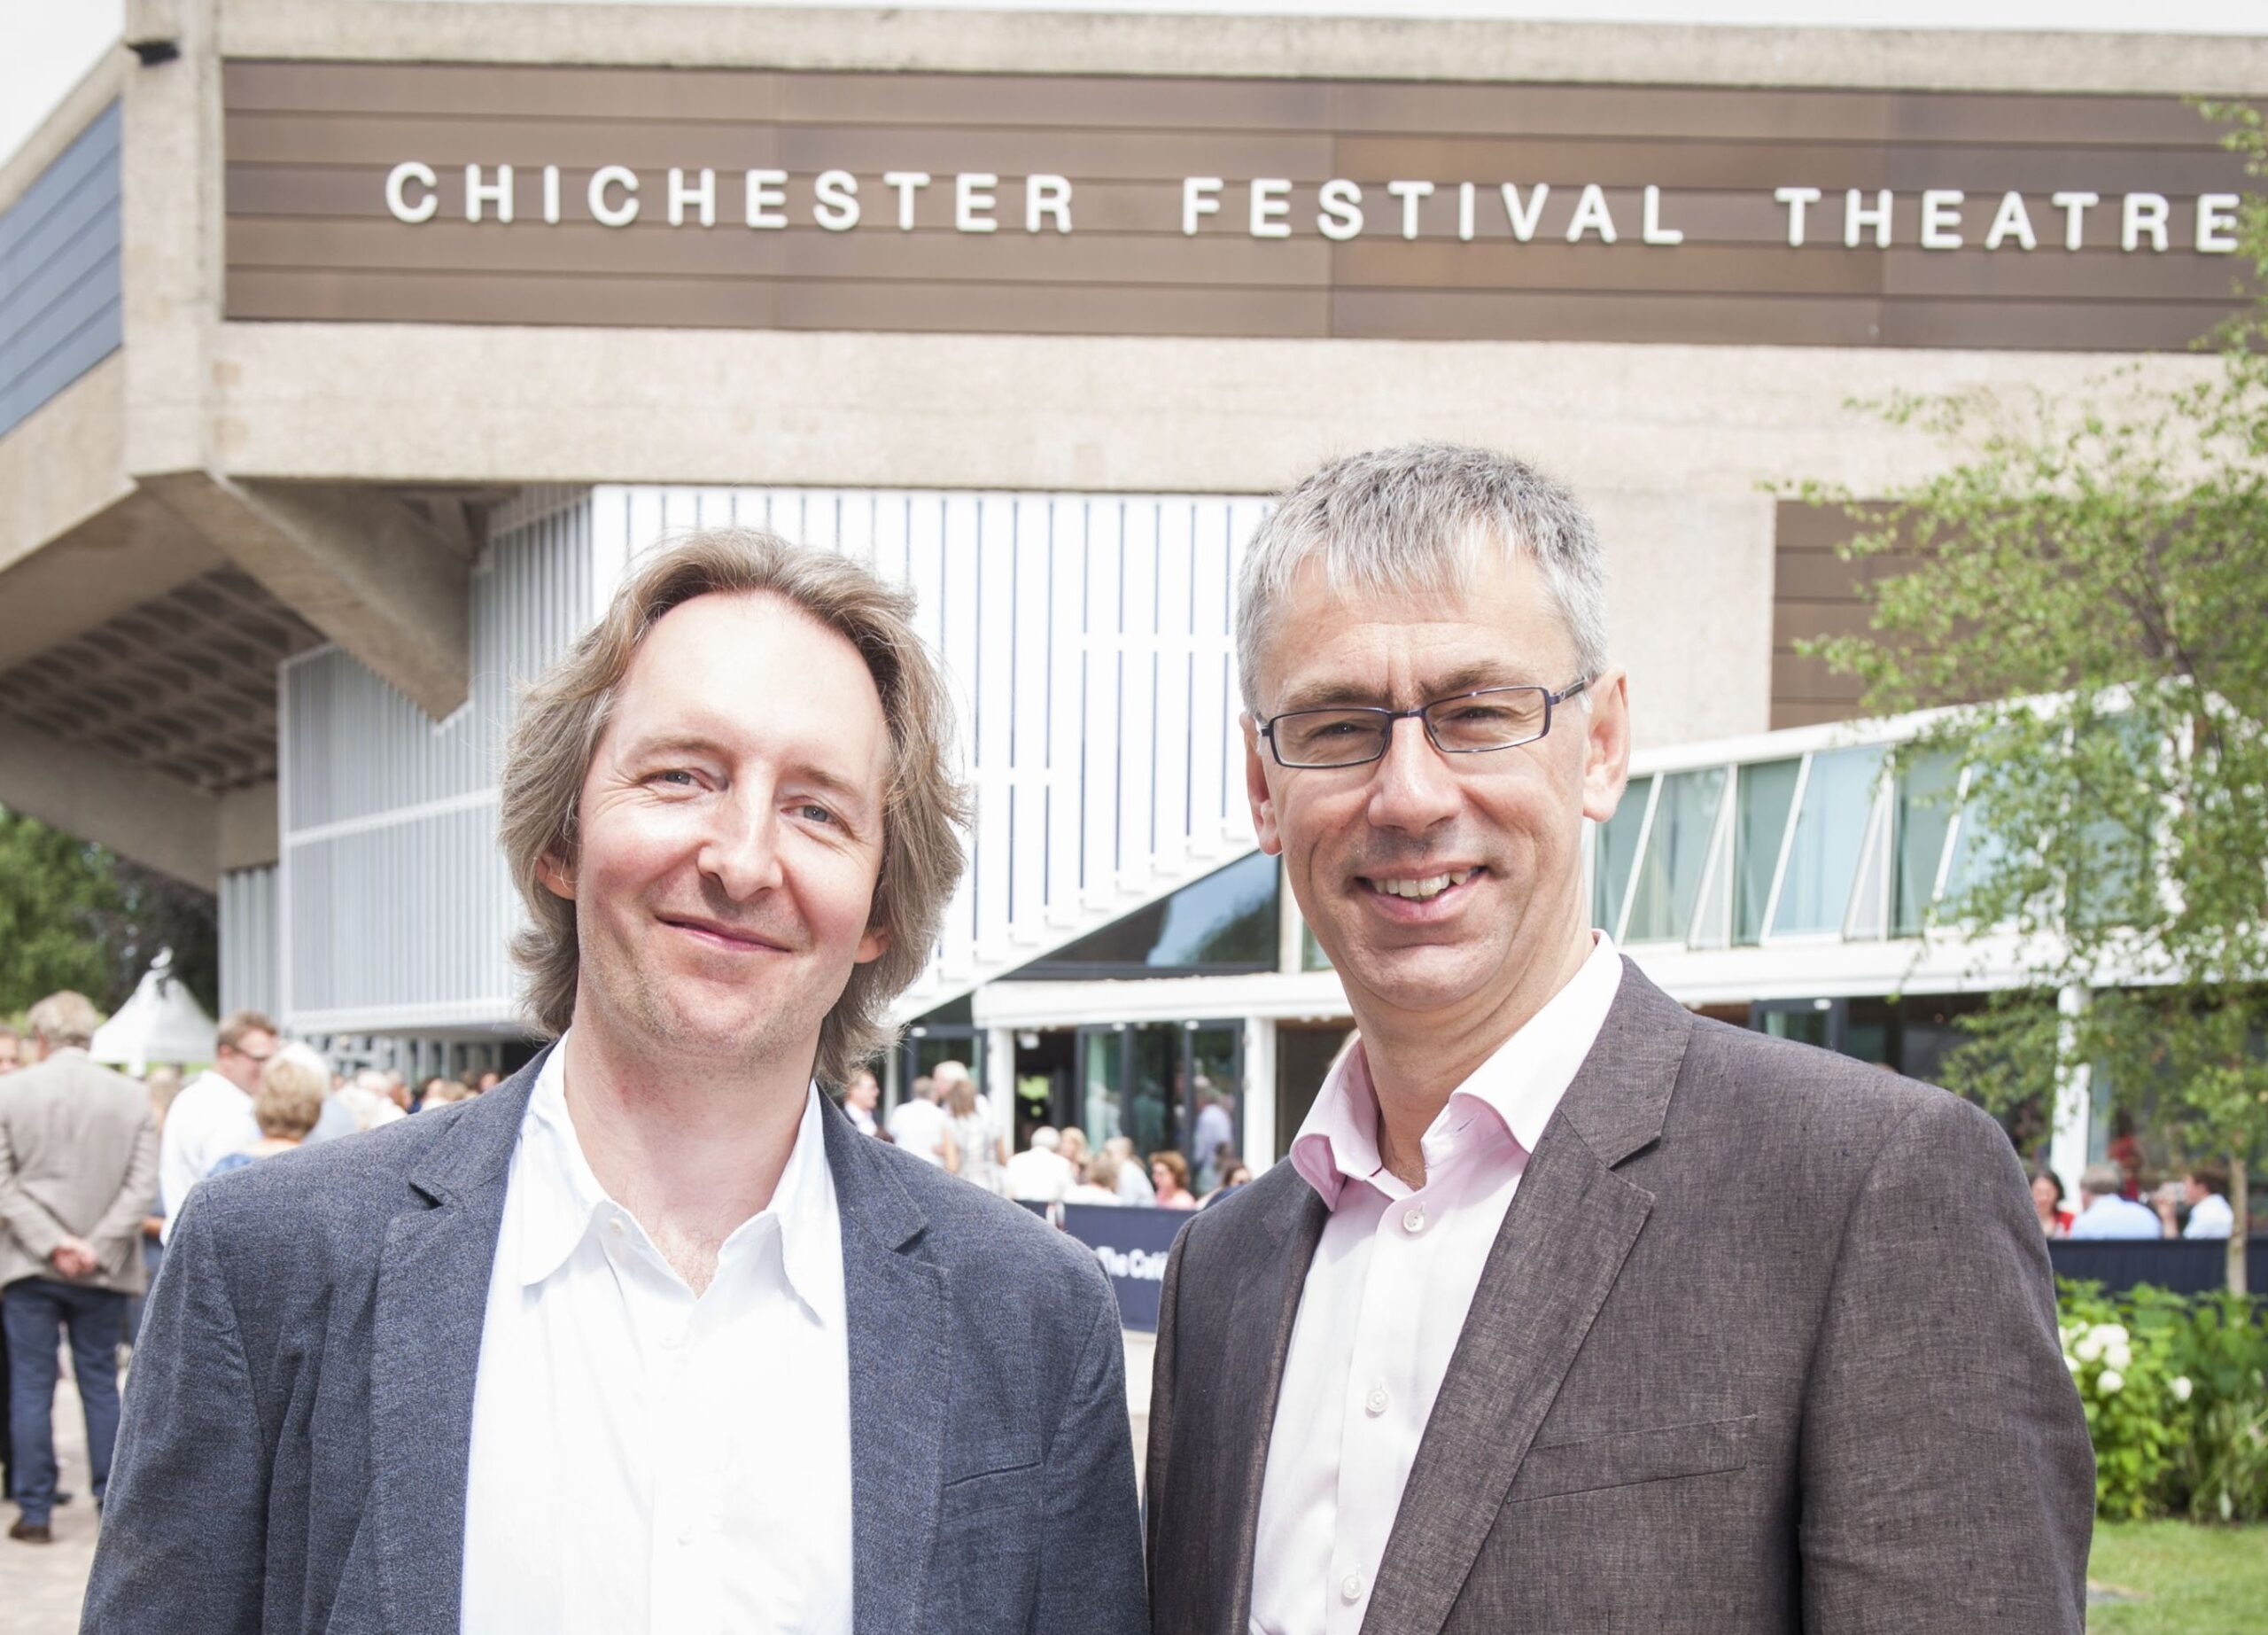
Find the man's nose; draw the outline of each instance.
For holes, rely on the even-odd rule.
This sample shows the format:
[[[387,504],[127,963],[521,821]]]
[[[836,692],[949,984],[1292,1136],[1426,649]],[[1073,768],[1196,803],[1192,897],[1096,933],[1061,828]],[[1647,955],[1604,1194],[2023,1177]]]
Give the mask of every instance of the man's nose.
[[[1427,736],[1421,718],[1405,717],[1393,722],[1385,755],[1375,765],[1369,815],[1373,825],[1418,833],[1455,815],[1462,795],[1456,775]]]
[[[734,900],[744,900],[781,884],[779,817],[770,793],[736,790],[715,807],[715,820],[697,857],[697,866]]]

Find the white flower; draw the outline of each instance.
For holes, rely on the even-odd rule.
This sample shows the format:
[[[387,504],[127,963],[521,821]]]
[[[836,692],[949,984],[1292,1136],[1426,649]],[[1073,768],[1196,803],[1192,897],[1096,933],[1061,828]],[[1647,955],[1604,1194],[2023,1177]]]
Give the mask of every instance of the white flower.
[[[2078,1341],[2073,1349],[2074,1354],[2081,1363],[2090,1363],[2099,1360],[2102,1357],[2104,1346],[2098,1331],[2091,1331]]]
[[[2104,1355],[2106,1362],[2112,1369],[2124,1370],[2132,1366],[2132,1355],[2130,1347],[2122,1343],[2114,1343],[2106,1347]]]
[[[2127,1343],[2131,1337],[2127,1329],[2122,1324],[2109,1323],[2097,1326],[2091,1333],[2105,1345],[2122,1345]]]
[[[2117,1370],[2106,1368],[2098,1378],[2098,1388],[2103,1395],[2116,1394],[2124,1388],[2124,1377]]]
[[[2075,1357],[2066,1354],[2065,1359],[2067,1368],[2074,1374],[2078,1373],[2082,1366],[2081,1362]]]
[[[2171,1382],[2171,1389],[2176,1402],[2187,1403],[2193,1395],[2194,1389],[2192,1382],[2186,1376],[2177,1376]]]

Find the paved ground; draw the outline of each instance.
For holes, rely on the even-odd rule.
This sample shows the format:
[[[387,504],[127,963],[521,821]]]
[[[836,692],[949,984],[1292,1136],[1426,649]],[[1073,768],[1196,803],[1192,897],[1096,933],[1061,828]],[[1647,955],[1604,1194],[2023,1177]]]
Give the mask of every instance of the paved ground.
[[[56,1405],[55,1427],[64,1490],[77,1495],[73,1503],[55,1510],[51,1522],[57,1542],[48,1546],[34,1546],[7,1539],[0,1524],[0,1627],[12,1635],[72,1635],[76,1631],[84,1584],[94,1553],[97,1518],[89,1495],[84,1424],[66,1358]],[[0,1519],[12,1525],[17,1514],[12,1505],[0,1508]]]
[[[89,1500],[83,1421],[66,1364],[57,1402],[56,1428],[64,1489],[81,1496],[54,1514],[55,1545],[39,1548],[8,1540],[0,1526],[0,1628],[12,1635],[75,1635],[84,1584],[95,1547],[96,1517]],[[1125,1334],[1130,1405],[1138,1474],[1146,1432],[1153,1339],[1149,1335]],[[15,1518],[12,1505],[0,1513],[8,1522]]]

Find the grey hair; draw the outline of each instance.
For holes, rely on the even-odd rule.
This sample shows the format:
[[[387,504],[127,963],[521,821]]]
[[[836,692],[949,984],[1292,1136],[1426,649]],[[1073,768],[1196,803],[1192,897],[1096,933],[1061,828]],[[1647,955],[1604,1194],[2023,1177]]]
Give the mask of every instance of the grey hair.
[[[2097,1163],[2085,1165],[2079,1180],[2079,1190],[2099,1197],[2114,1195],[2119,1193],[2123,1183],[2122,1172],[2115,1166],[2108,1164]]]
[[[75,991],[62,990],[47,996],[31,1006],[26,1020],[31,1032],[45,1048],[88,1047],[101,1021],[100,1012],[89,1000]]]
[[[1570,490],[1518,460],[1489,450],[1440,442],[1418,442],[1348,456],[1325,464],[1287,491],[1255,533],[1241,566],[1236,629],[1239,680],[1246,707],[1260,714],[1257,689],[1262,650],[1278,610],[1301,568],[1315,561],[1331,593],[1463,592],[1482,553],[1520,551],[1535,564],[1575,646],[1580,675],[1596,677],[1607,665],[1604,562],[1595,526]]]

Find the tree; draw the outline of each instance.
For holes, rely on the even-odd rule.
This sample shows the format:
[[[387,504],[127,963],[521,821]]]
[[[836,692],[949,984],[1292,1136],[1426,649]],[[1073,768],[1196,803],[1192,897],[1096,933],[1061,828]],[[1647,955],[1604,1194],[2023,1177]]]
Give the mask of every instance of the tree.
[[[2231,1287],[2243,1289],[2249,1170],[2268,1133],[2268,300],[2256,300],[2219,333],[2217,366],[2186,388],[2146,390],[2131,370],[2108,378],[2091,401],[2010,406],[1975,396],[1904,400],[1879,406],[1891,421],[1939,434],[1958,451],[1951,467],[1867,510],[1851,558],[1899,558],[1870,588],[1872,633],[1811,643],[1811,650],[1863,681],[1865,707],[1885,714],[1980,698],[1946,712],[1905,754],[1948,754],[1969,769],[1962,817],[1995,838],[1990,861],[1937,915],[1971,936],[2016,933],[2028,983],[1984,1012],[1946,1068],[1950,1083],[2004,1106],[2064,1073],[2108,1071],[2114,1096],[2152,1091],[2192,1136],[2229,1156],[2238,1228],[2228,1249]],[[2268,175],[2268,137],[2257,110],[2212,108],[2253,175]],[[2241,259],[2268,276],[2268,203],[2252,196],[2241,209]],[[1851,503],[1851,496],[1807,485],[1814,502]]]
[[[173,948],[175,974],[208,1011],[218,1008],[217,905],[213,896],[21,815],[0,808],[0,1016],[19,1012],[50,993],[66,987],[84,993],[106,1012],[123,1003],[161,947]]]

